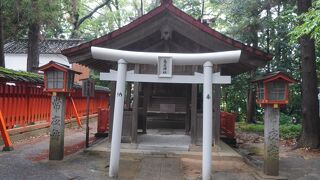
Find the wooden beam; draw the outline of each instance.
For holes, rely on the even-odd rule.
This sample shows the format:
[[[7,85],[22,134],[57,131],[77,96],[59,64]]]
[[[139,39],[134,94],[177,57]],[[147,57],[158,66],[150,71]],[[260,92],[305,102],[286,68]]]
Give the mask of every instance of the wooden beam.
[[[220,145],[220,112],[221,94],[221,85],[219,84],[214,84],[213,87],[213,137],[215,147]],[[215,71],[213,72],[220,72],[220,67],[216,65],[215,65],[213,70]]]
[[[130,103],[131,99],[131,86],[132,88],[131,84],[132,86],[131,82],[127,82],[126,85],[126,89],[125,104],[125,110],[130,110],[130,109],[131,101]]]
[[[82,65],[83,63],[83,61],[90,61],[92,60],[91,51],[89,48],[88,50],[87,50],[82,53],[76,54],[78,55],[69,56],[68,59],[69,63],[80,63],[80,61]]]
[[[113,119],[114,108],[115,100],[115,96],[116,82],[110,82],[111,87],[110,88],[111,92],[109,93],[111,94],[110,99],[110,104],[109,119],[109,130],[108,135],[109,133],[108,137],[110,142],[111,142],[112,136]]]
[[[142,39],[127,46],[120,48],[124,50],[136,51],[140,51],[144,49],[146,49],[157,44],[162,41],[161,40],[160,38],[161,34],[160,31],[157,31],[152,34],[148,36],[147,36]]]
[[[182,46],[178,44],[173,41],[171,41],[170,43],[170,47],[171,46],[174,48],[171,48],[175,50],[170,52],[181,53],[189,53],[193,51],[188,49],[184,46]]]
[[[198,86],[197,84],[192,84],[191,87],[191,124],[190,122],[191,128],[191,138],[192,144],[196,144],[197,140],[198,136],[197,138],[197,92],[198,94],[197,90]],[[193,66],[193,70],[196,71],[197,71],[197,66]]]
[[[183,35],[176,31],[173,31],[172,40],[169,42],[175,47],[179,47],[181,49],[186,50],[184,51],[188,53],[192,52],[196,53],[205,52],[213,52],[209,50],[207,51],[200,51],[205,47],[203,47],[195,42],[196,41],[191,40],[190,38]]]
[[[170,27],[172,27],[173,30],[186,37],[188,37],[193,41],[200,45],[209,49],[214,52],[217,51],[222,51],[235,50],[236,48],[232,46],[222,42],[216,39],[207,33],[204,32],[186,22],[175,16],[168,16],[168,23]]]
[[[133,109],[132,120],[132,141],[133,143],[137,143],[137,135],[138,123],[139,103],[139,86],[140,86],[139,82],[135,82],[134,85],[133,100],[132,111]],[[140,71],[140,65],[135,65],[135,70],[134,68],[135,73],[139,73]]]
[[[160,48],[164,46],[164,42],[162,41],[161,41],[157,43],[152,45],[153,46],[151,46],[147,48],[142,50],[144,52],[162,52],[162,48]]]
[[[190,109],[191,103],[190,105],[191,101],[191,95],[192,97],[191,91],[192,85],[186,85],[186,103],[185,101],[186,109],[185,124],[185,130],[186,134],[190,134],[191,114],[191,107]]]
[[[116,49],[122,49],[127,46],[129,46],[129,45],[142,40],[147,36],[149,36],[159,31],[164,24],[167,24],[167,18],[165,17],[161,17],[154,21],[150,21],[149,23],[145,23],[143,26],[139,26],[136,28],[131,30],[130,33],[125,33],[120,36],[109,41],[105,44],[101,44],[100,48],[101,47],[104,47]]]
[[[148,106],[150,101],[150,97],[152,89],[152,84],[150,83],[143,83],[143,91],[144,95],[143,102],[143,133],[148,133],[146,132],[147,128],[147,114]]]

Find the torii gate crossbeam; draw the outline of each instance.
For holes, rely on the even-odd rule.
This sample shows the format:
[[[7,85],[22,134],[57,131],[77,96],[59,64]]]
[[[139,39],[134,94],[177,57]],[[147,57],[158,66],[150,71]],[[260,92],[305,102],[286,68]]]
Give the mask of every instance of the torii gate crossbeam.
[[[231,83],[231,78],[226,76],[220,76],[220,74],[212,74],[212,68],[213,64],[218,64],[237,63],[240,57],[241,51],[232,51],[209,53],[196,53],[192,54],[170,53],[161,53],[139,52],[126,51],[103,48],[92,47],[91,50],[93,58],[98,59],[118,62],[118,72],[102,73],[100,79],[103,80],[116,80],[116,91],[115,100],[112,138],[111,143],[110,162],[109,177],[117,177],[118,173],[120,153],[121,136],[122,130],[123,115],[125,84],[126,81],[144,82],[177,83],[183,79],[183,83],[196,84],[203,84],[203,136],[202,179],[205,180],[210,180],[211,178],[212,156],[211,158],[212,146],[212,83],[221,84]],[[136,74],[127,71],[127,63],[140,64],[158,64],[158,72],[161,67],[165,66],[158,75]],[[203,65],[203,74],[197,73],[193,76],[186,77],[181,75],[172,75],[172,65]]]

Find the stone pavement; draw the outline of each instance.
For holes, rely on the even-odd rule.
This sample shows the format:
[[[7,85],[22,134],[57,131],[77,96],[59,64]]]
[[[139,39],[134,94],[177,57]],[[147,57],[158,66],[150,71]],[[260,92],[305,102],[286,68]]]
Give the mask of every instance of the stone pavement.
[[[201,147],[197,146],[189,146],[190,142],[189,139],[180,134],[153,134],[151,133],[146,135],[139,135],[137,144],[121,144],[121,156],[119,171],[119,179],[152,179],[163,180],[180,179],[193,180],[198,178],[201,174],[202,156]],[[255,174],[253,169],[243,162],[242,156],[241,156],[225,143],[221,142],[220,148],[215,148],[212,154],[213,158],[213,164],[212,173],[214,178],[216,179],[229,180],[227,179],[236,180],[240,179],[247,180],[256,179]],[[110,151],[110,144],[107,139],[84,151],[93,154],[107,154],[108,158]],[[132,168],[129,164],[133,163],[136,168]],[[130,168],[130,174],[125,170]]]
[[[146,150],[152,150],[156,149],[159,151],[188,151],[189,149],[189,145],[191,144],[191,140],[190,136],[186,135],[184,130],[170,130],[164,129],[166,130],[151,129],[153,130],[148,130],[148,134],[142,134],[138,136],[138,145],[137,149]]]
[[[90,180],[109,179],[108,175],[109,165],[109,145],[107,139],[97,141],[100,142],[82,152],[84,145],[85,130],[75,127],[66,129],[65,145],[65,149],[68,155],[63,161],[47,161],[49,136],[38,137],[14,144],[15,150],[11,152],[0,152],[0,179],[9,180],[34,180],[51,179],[56,180],[86,179]],[[171,151],[172,149],[163,149],[156,147],[153,149],[143,149],[137,144],[122,144],[119,172],[119,179],[129,180],[133,179],[144,180],[156,179],[167,180],[177,179],[192,180],[197,179],[201,173],[201,147],[197,146],[190,146],[188,150]],[[231,148],[222,142],[219,148],[214,148],[213,154],[213,164],[212,171],[213,179],[224,180],[244,180],[261,179],[257,174],[255,169],[243,162],[243,158]],[[295,153],[287,153],[280,158],[280,174],[290,179],[307,180],[320,180],[320,158],[316,156],[302,156]],[[182,142],[180,146],[186,146]],[[91,129],[95,129],[94,124]]]
[[[122,154],[131,154],[131,153],[135,154],[158,155],[156,154],[165,155],[177,155],[198,156],[202,156],[202,151],[201,146],[190,146],[191,142],[190,137],[186,135],[176,134],[166,134],[168,135],[160,134],[154,134],[150,133],[152,134],[148,134],[138,135],[138,144],[130,143],[122,143],[121,146],[121,150],[120,150]],[[222,141],[219,147],[214,147],[212,154],[214,159],[222,157],[226,160],[242,160],[242,156]],[[88,149],[85,151],[94,152],[110,152],[111,146],[110,142],[106,139]]]
[[[284,157],[284,156],[280,157],[280,165],[279,163],[280,169],[280,175],[287,177],[288,179],[307,180],[320,180],[320,157],[314,158],[306,158],[302,156],[291,154],[288,158],[288,156]]]
[[[0,179],[11,180],[18,180],[23,179],[32,180],[53,179],[66,180],[75,179],[79,180],[86,179],[91,180],[108,179],[109,159],[110,154],[107,150],[109,145],[107,139],[99,140],[97,144],[82,152],[84,145],[85,130],[75,127],[66,129],[65,138],[65,152],[68,152],[63,161],[48,161],[48,155],[49,137],[46,135],[20,142],[14,144],[15,150],[11,152],[0,152]],[[181,179],[192,180],[200,176],[201,168],[201,147],[191,147],[186,151],[178,148],[177,151],[172,151],[171,147],[164,150],[158,147],[154,147],[156,150],[150,148],[147,141],[143,141],[149,149],[145,150],[138,144],[121,144],[126,148],[122,149],[119,171],[119,179],[129,180],[133,179],[144,180],[150,180],[154,179],[169,180]],[[227,145],[223,144],[221,150],[215,150],[213,153],[213,176],[219,179],[252,179],[252,174],[241,160],[241,156],[237,154]],[[184,146],[189,142],[188,137],[178,136],[170,140],[178,141],[177,146]],[[91,124],[91,129],[95,129],[96,124]],[[179,142],[179,138],[186,140]],[[160,138],[168,138],[169,136]]]
[[[180,168],[181,166],[181,162],[179,158],[171,158],[151,157],[144,157],[141,163],[140,171],[138,175],[135,179],[139,180],[143,180],[147,178],[150,180],[181,180],[183,176],[183,174]]]

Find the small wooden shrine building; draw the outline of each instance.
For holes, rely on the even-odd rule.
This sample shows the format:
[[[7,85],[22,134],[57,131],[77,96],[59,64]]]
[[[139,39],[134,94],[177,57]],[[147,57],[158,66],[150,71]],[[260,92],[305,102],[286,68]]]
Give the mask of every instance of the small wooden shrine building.
[[[220,33],[190,16],[173,5],[171,0],[162,0],[160,6],[123,27],[106,35],[74,47],[63,50],[62,53],[67,56],[70,63],[78,63],[103,72],[108,72],[112,69],[116,69],[117,63],[111,61],[108,62],[97,59],[93,59],[90,49],[93,46],[124,50],[144,52],[196,53],[215,52],[238,50],[242,50],[239,63],[221,65],[214,67],[215,72],[221,72],[222,75],[229,75],[234,76],[250,70],[265,66],[266,63],[272,59],[272,56],[262,51],[243,44]],[[146,132],[146,129],[170,128],[177,129],[184,129],[186,133],[191,135],[192,144],[200,144],[202,139],[202,89],[200,85],[192,84],[176,84],[144,83],[136,82],[134,83],[127,83],[124,118],[123,122],[122,137],[122,142],[137,142],[137,137],[138,131]],[[215,141],[218,141],[220,132],[220,85],[214,85],[213,90],[213,129]],[[153,65],[148,65],[128,64],[128,71],[133,70],[138,73],[145,74],[157,74],[157,66]],[[192,75],[196,72],[202,72],[203,68],[199,66],[174,66],[173,71],[173,75]],[[115,97],[115,82],[111,82],[110,120],[112,121],[114,101]]]

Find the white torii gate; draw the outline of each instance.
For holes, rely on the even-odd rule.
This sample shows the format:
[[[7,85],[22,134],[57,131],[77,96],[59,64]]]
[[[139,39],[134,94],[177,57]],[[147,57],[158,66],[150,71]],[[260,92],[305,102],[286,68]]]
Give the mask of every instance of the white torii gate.
[[[195,53],[191,54],[173,53],[163,53],[141,52],[126,51],[95,47],[92,47],[91,50],[93,58],[98,59],[118,62],[118,71],[110,71],[110,73],[100,73],[100,79],[103,80],[116,81],[116,91],[113,122],[110,158],[110,163],[109,176],[114,178],[118,176],[122,127],[123,120],[125,85],[125,81],[138,82],[169,83],[200,84],[203,83],[203,141],[202,174],[202,179],[207,180],[211,179],[211,173],[212,159],[211,155],[212,149],[212,84],[231,84],[231,76],[220,76],[220,73],[212,73],[212,68],[213,64],[222,64],[235,63],[239,62],[241,50],[209,53]],[[131,71],[127,72],[127,63],[138,64],[158,64],[158,74],[136,74]],[[203,74],[199,73],[195,73],[194,75],[172,75],[172,69],[173,65],[203,65]]]

